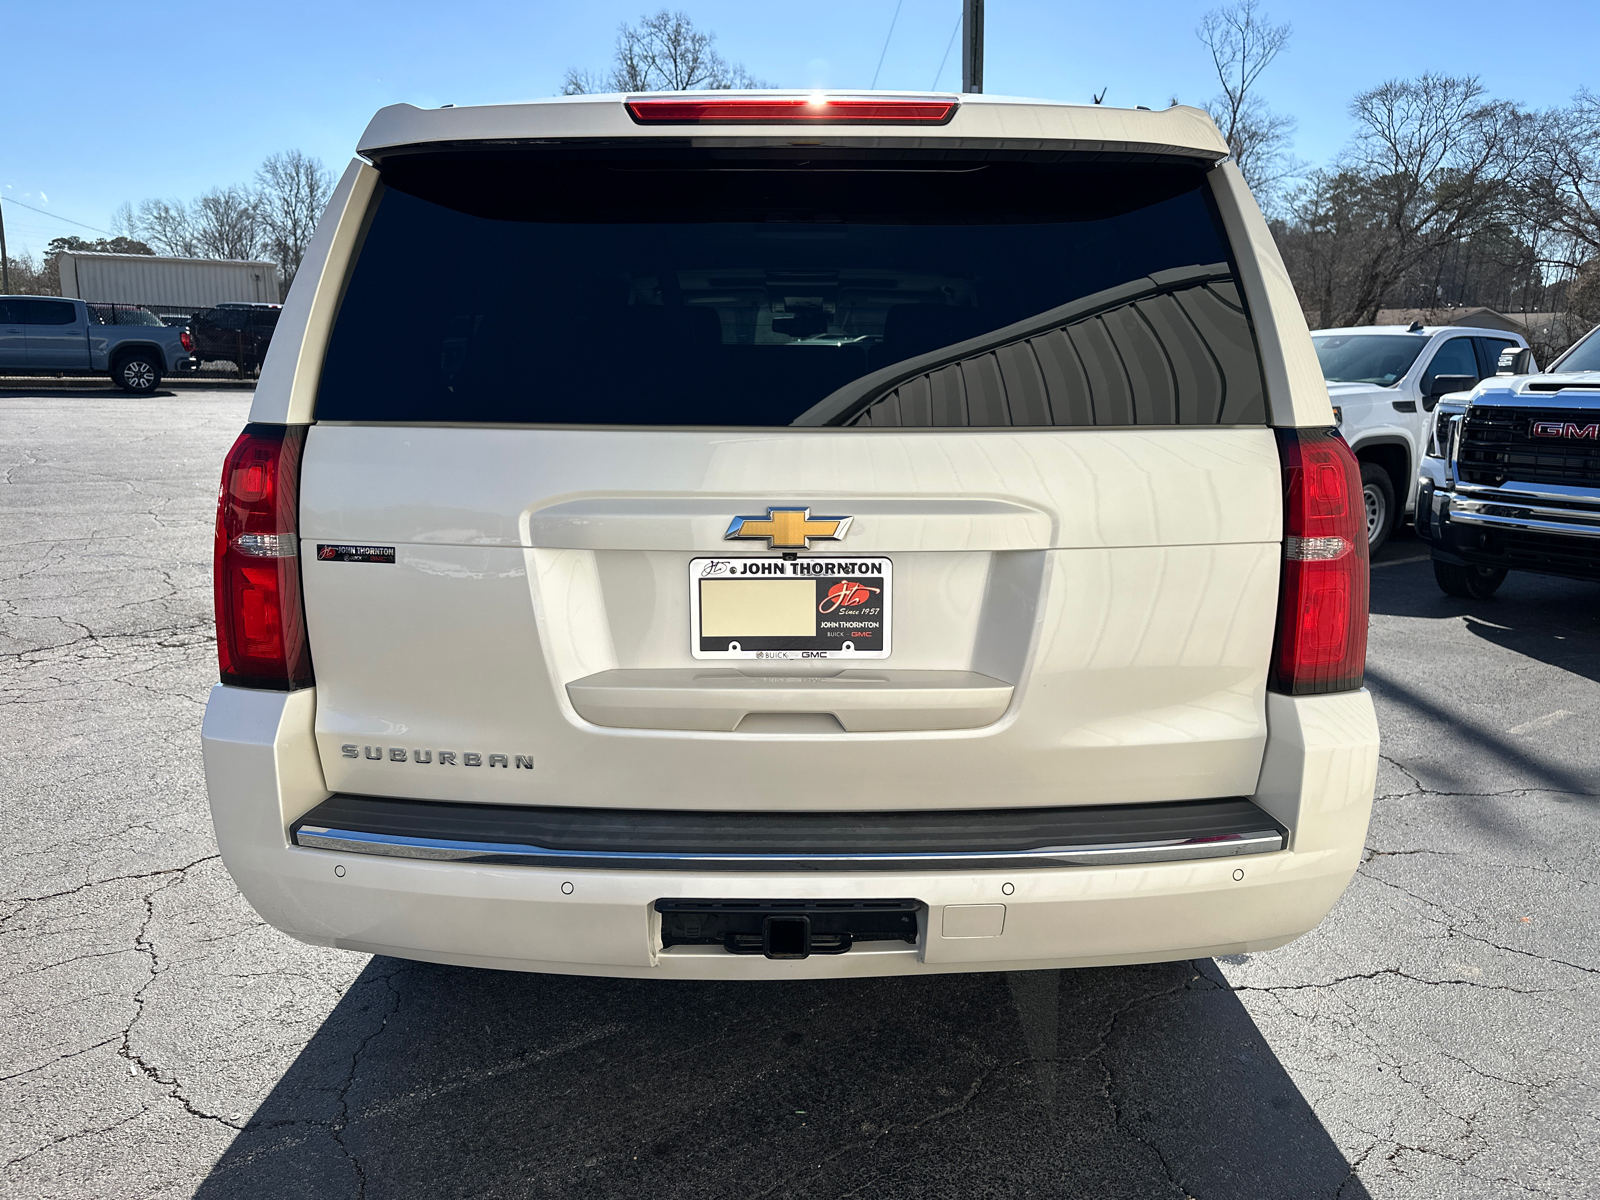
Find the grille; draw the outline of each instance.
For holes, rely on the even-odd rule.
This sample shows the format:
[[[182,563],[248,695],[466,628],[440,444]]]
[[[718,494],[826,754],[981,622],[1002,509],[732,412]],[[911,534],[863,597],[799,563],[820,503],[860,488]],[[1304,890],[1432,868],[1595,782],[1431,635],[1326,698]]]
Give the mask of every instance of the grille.
[[[1594,411],[1565,408],[1523,408],[1471,405],[1464,418],[1458,452],[1457,475],[1464,482],[1498,487],[1508,480],[1533,483],[1552,483],[1582,486],[1600,486],[1600,441],[1584,439],[1535,438],[1530,432],[1535,421],[1575,422],[1585,427],[1600,417]]]

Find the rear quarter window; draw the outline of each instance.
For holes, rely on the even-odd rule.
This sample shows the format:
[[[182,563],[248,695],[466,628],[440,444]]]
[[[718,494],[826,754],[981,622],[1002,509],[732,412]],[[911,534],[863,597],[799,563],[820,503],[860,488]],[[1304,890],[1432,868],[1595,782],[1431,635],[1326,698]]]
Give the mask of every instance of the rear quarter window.
[[[1266,408],[1255,338],[1202,167],[1149,162],[1031,161],[1024,156],[795,158],[757,152],[664,156],[657,147],[636,157],[529,151],[408,155],[386,163],[350,270],[319,379],[318,420],[623,426],[973,428],[1265,423]]]

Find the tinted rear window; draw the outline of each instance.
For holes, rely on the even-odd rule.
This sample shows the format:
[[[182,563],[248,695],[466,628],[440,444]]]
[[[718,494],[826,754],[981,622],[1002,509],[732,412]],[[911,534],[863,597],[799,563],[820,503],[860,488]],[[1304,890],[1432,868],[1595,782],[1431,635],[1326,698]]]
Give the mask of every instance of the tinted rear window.
[[[318,419],[650,426],[975,427],[1264,423],[1265,409],[1258,353],[1202,170],[1182,165],[943,158],[789,159],[743,155],[607,160],[508,153],[409,156],[386,164],[331,335],[316,406]]]

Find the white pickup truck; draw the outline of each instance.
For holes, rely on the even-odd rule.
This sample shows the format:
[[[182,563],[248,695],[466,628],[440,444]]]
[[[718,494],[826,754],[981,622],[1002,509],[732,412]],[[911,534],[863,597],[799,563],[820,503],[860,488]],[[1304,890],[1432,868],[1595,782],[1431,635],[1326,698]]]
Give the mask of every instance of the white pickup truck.
[[[187,329],[166,326],[150,312],[130,305],[88,304],[78,299],[30,296],[0,296],[0,373],[36,373],[70,375],[108,375],[118,387],[135,394],[148,394],[158,386],[163,376],[194,365],[190,352],[193,343]]]
[[[1418,479],[1433,410],[1443,395],[1471,390],[1482,379],[1494,375],[1502,351],[1527,347],[1523,336],[1496,329],[1412,324],[1316,330],[1312,334],[1340,431],[1352,447],[1360,464],[1369,547],[1375,553],[1405,516],[1416,511]]]
[[[220,678],[203,720],[206,777],[221,854],[244,895],[271,924],[309,942],[441,963],[634,977],[780,979],[1036,968],[1182,959],[1280,946],[1322,920],[1361,861],[1379,745],[1364,674],[1369,566],[1357,462],[1337,432],[1314,348],[1269,231],[1213,123],[1195,108],[1131,111],[980,96],[747,92],[575,97],[532,104],[378,112],[334,195],[285,304],[245,429],[224,464],[215,549]],[[418,292],[416,247],[439,269]]]

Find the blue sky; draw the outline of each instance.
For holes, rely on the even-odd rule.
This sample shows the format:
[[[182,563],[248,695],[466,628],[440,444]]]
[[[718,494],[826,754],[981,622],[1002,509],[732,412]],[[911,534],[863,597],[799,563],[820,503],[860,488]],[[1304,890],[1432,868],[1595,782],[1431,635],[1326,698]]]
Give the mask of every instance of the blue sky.
[[[340,169],[372,111],[392,102],[469,104],[536,98],[554,93],[567,66],[604,68],[620,24],[662,4],[390,0],[382,5],[281,0],[269,5],[153,4],[82,0],[68,4],[16,3],[6,6],[6,69],[0,73],[0,195],[51,215],[4,206],[12,250],[39,252],[51,236],[96,233],[68,221],[105,228],[117,204],[153,196],[189,198],[212,185],[247,181],[262,156],[298,146]],[[1264,0],[1270,16],[1295,26],[1290,50],[1261,80],[1265,99],[1300,122],[1294,150],[1301,159],[1321,163],[1337,152],[1350,133],[1346,107],[1352,94],[1391,77],[1434,71],[1479,75],[1494,94],[1540,107],[1561,103],[1582,85],[1600,86],[1592,52],[1600,43],[1600,2],[1552,0],[1532,10],[1472,0],[1448,5]],[[986,86],[989,92],[1083,101],[1104,87],[1108,105],[1199,103],[1217,90],[1194,27],[1213,0],[1089,4],[988,0]],[[897,0],[806,5],[680,0],[698,26],[717,32],[719,51],[777,86],[861,88],[871,84]],[[903,0],[877,83],[883,88],[930,89],[961,8],[960,0]],[[959,87],[959,45],[937,79],[942,89]]]

